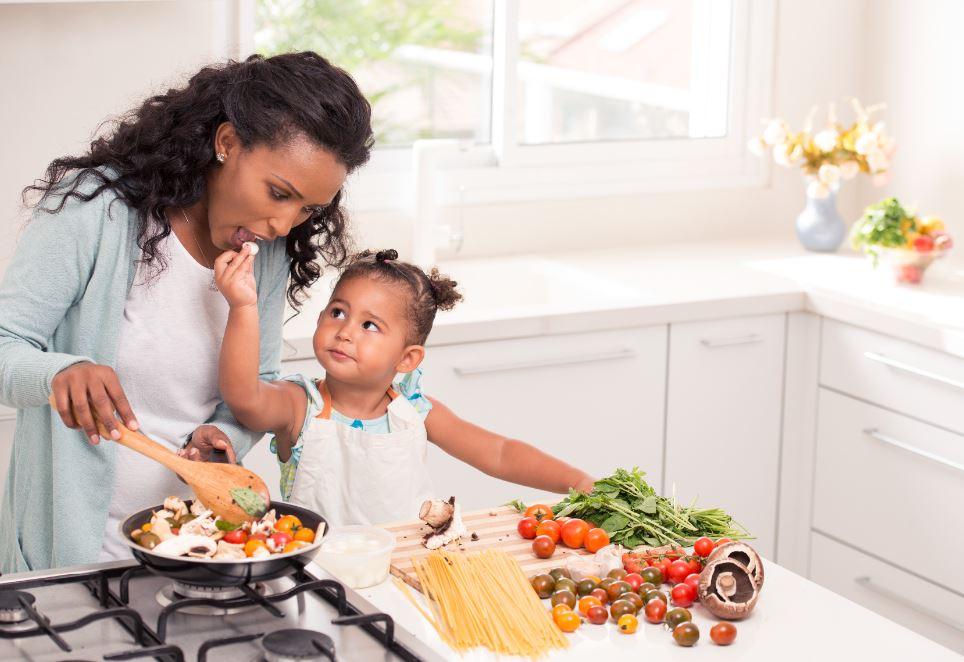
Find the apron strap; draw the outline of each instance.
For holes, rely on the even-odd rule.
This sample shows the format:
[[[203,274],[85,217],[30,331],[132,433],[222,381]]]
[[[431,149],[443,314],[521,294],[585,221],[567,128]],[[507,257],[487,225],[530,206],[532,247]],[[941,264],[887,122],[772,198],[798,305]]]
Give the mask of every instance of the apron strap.
[[[332,409],[330,392],[325,381],[321,380],[317,380],[316,385],[318,387],[323,400],[323,407],[321,412],[315,417],[319,419],[330,419]],[[398,397],[398,393],[390,386],[387,391],[387,394],[392,401]]]

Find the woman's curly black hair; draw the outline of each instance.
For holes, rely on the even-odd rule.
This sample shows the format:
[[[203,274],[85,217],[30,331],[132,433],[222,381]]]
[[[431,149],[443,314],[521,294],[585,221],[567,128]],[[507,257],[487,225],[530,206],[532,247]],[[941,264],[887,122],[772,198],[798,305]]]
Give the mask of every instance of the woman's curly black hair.
[[[202,68],[184,87],[151,97],[116,121],[109,134],[94,139],[87,154],[57,158],[49,164],[44,177],[22,191],[26,205],[32,191],[41,194],[35,206],[50,213],[59,211],[70,196],[87,202],[109,188],[138,212],[141,220],[137,238],[144,263],[156,260],[158,243],[172,231],[163,211],[166,207],[188,207],[201,199],[206,187],[205,175],[217,165],[212,143],[221,123],[230,121],[245,149],[258,145],[278,146],[301,134],[332,153],[350,172],[367,162],[372,148],[371,107],[350,75],[314,52],[299,52],[268,57],[253,55],[242,62],[232,61]],[[319,278],[323,268],[316,261],[320,255],[330,266],[341,267],[352,252],[347,215],[341,207],[342,192],[331,202],[289,233],[286,244],[291,262],[287,298],[298,309],[308,287]],[[78,190],[79,185],[90,177],[98,184],[92,191]],[[115,176],[104,174],[104,165],[116,172]],[[69,182],[65,176],[77,173]]]

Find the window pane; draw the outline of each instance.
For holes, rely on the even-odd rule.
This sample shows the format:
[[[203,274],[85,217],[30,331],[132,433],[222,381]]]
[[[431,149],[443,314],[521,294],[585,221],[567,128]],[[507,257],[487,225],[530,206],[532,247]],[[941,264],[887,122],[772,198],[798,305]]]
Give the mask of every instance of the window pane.
[[[723,136],[726,132],[732,10],[730,0],[526,0],[520,2],[519,26],[520,56],[517,73],[519,81],[519,137],[522,144]]]
[[[351,73],[373,105],[376,140],[378,147],[408,145],[418,138],[461,138],[483,143],[490,141],[492,0],[257,0],[256,51],[267,55],[296,50],[314,50]]]

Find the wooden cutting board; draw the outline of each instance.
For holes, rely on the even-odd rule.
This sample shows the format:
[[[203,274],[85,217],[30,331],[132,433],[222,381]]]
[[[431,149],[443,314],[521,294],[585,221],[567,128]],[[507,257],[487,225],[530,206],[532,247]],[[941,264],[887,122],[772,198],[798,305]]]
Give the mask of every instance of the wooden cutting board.
[[[505,506],[485,510],[463,513],[462,518],[469,535],[445,547],[449,551],[461,551],[468,552],[495,549],[502,550],[518,562],[527,576],[547,572],[553,568],[564,566],[566,558],[569,554],[590,555],[585,549],[576,550],[568,548],[559,543],[553,556],[548,559],[539,559],[532,553],[532,541],[520,537],[517,531],[518,520],[522,517],[514,508]],[[414,570],[413,559],[420,559],[431,553],[423,544],[423,537],[432,530],[421,520],[381,525],[395,536],[396,546],[392,556],[391,573],[421,592],[421,588]],[[473,532],[478,539],[473,541]]]

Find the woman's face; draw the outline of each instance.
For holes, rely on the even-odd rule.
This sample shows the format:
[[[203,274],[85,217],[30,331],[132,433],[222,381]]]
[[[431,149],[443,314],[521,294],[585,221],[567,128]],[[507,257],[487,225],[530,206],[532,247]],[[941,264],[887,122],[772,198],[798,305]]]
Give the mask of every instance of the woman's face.
[[[238,250],[245,241],[268,240],[286,236],[292,228],[306,221],[311,214],[330,203],[343,185],[347,175],[347,169],[328,151],[301,135],[278,147],[257,146],[247,149],[242,146],[232,126],[224,123],[218,131],[215,141],[216,152],[225,155],[224,162],[215,169],[208,181],[207,216],[213,244],[221,250]]]

